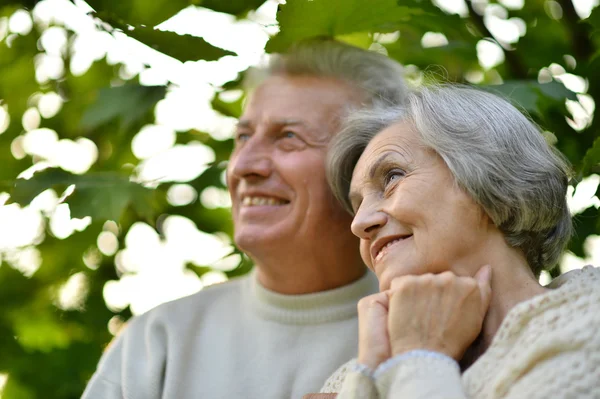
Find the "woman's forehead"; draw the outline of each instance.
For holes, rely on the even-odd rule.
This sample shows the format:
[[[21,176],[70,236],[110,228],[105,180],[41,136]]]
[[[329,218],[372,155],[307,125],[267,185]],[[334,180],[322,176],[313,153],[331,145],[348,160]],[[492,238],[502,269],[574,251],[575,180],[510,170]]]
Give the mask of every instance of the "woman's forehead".
[[[412,126],[406,122],[399,122],[390,126],[383,130],[371,139],[360,157],[355,170],[360,167],[367,168],[382,157],[386,157],[386,154],[396,154],[408,160],[417,148],[422,147],[422,142]]]

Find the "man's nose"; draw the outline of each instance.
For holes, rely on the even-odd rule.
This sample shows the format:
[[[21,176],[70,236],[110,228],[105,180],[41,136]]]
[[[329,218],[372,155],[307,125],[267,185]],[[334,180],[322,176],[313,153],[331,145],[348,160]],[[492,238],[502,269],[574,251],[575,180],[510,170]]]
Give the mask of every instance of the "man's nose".
[[[272,158],[272,149],[268,148],[264,140],[255,140],[254,142],[252,137],[245,144],[234,153],[230,160],[230,172],[237,178],[254,178],[268,177],[272,172],[273,167]]]
[[[351,227],[353,234],[362,239],[368,240],[372,239],[375,235],[387,222],[387,214],[380,210],[376,210],[375,206],[370,206],[363,201],[356,214],[352,222]]]

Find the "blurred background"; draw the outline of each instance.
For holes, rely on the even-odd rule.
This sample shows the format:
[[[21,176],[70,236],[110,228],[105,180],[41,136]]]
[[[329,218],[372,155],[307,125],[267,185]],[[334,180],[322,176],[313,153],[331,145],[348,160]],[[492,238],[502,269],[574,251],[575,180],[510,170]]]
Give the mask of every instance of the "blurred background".
[[[600,266],[600,131],[594,103],[600,99],[600,13],[597,0],[267,0],[23,0],[0,0],[0,397],[6,399],[37,398],[79,398],[103,350],[129,317],[249,271],[252,263],[231,244],[232,226],[223,172],[232,146],[232,133],[246,96],[243,86],[244,71],[265,61],[270,53],[283,51],[296,41],[313,37],[331,37],[387,55],[403,63],[410,84],[431,80],[448,80],[477,85],[510,98],[540,124],[546,138],[574,164],[575,172],[568,195],[577,233],[557,268],[539,277],[544,284],[563,272],[592,263]]]

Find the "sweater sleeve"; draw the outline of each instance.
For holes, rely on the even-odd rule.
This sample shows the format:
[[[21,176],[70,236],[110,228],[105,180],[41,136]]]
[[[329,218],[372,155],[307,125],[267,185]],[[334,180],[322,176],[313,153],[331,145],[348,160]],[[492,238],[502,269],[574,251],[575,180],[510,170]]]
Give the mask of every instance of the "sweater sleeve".
[[[341,391],[338,394],[337,399],[380,399],[373,379],[363,374],[356,371],[351,371],[346,376],[343,383]]]
[[[120,384],[109,381],[103,378],[101,375],[95,374],[90,381],[87,386],[83,394],[82,399],[119,399],[123,398],[122,390]]]
[[[96,371],[89,382],[83,394],[82,399],[124,399],[122,388],[120,381],[121,371],[121,365],[120,361],[122,350],[122,343],[120,339],[115,340],[101,358]]]
[[[161,397],[165,368],[166,349],[165,342],[165,329],[162,322],[153,321],[152,316],[142,315],[131,320],[123,332],[110,345],[103,355],[96,370],[83,394],[82,399],[157,399]]]
[[[600,348],[589,347],[581,350],[562,352],[558,351],[553,354],[546,353],[546,357],[531,363],[505,369],[499,379],[506,383],[496,385],[489,397],[497,399],[524,399],[570,398],[591,399],[598,398],[598,381],[600,381]],[[482,397],[468,395],[463,388],[463,382],[458,367],[450,362],[437,358],[416,357],[404,359],[376,374],[376,384],[380,399],[461,399]]]
[[[391,358],[387,368],[385,362],[376,372],[376,384],[380,399],[466,399],[467,397],[463,389],[460,371],[458,364],[442,357],[417,356],[413,357]]]

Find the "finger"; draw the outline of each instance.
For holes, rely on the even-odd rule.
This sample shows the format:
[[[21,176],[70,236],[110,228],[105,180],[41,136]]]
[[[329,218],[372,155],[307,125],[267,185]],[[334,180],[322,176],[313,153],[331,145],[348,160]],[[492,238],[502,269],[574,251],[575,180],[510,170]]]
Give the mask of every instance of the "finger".
[[[375,322],[381,319],[385,320],[387,316],[389,304],[389,299],[385,291],[365,297],[358,302],[358,308],[359,320],[362,319],[362,320]]]
[[[491,299],[491,287],[492,269],[490,265],[485,265],[475,274],[475,280],[477,281],[482,301],[482,313],[485,314],[488,310]]]
[[[380,292],[374,296],[374,302],[373,306],[376,306],[378,310],[387,313],[389,309],[389,296],[387,292]]]

